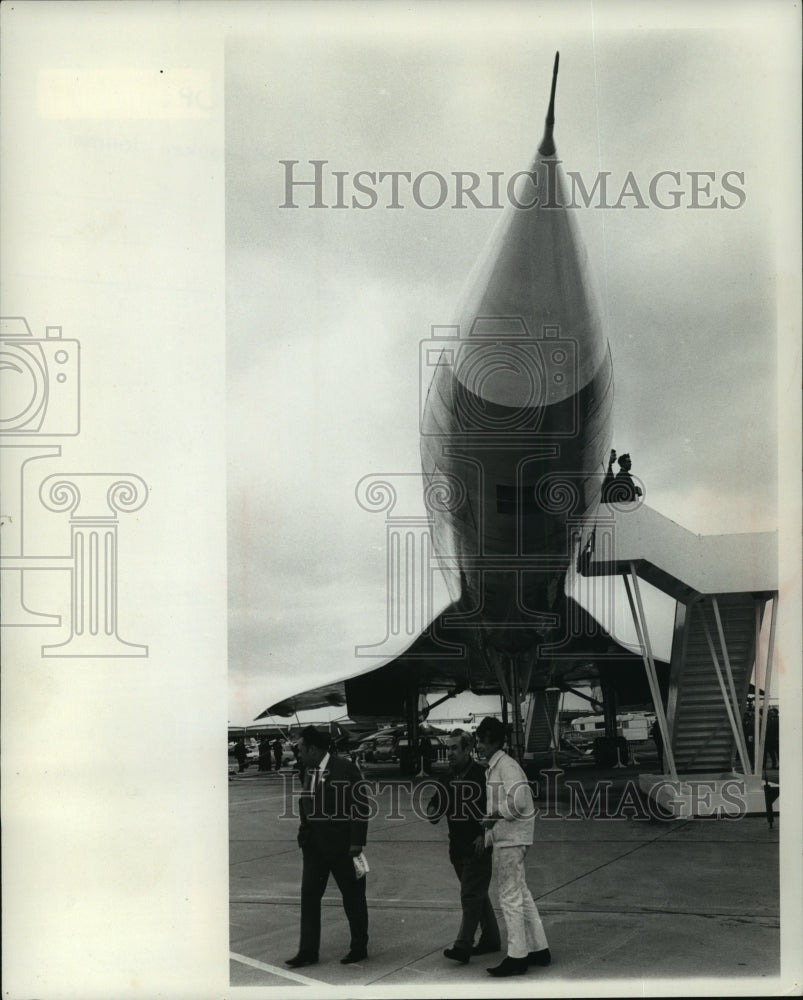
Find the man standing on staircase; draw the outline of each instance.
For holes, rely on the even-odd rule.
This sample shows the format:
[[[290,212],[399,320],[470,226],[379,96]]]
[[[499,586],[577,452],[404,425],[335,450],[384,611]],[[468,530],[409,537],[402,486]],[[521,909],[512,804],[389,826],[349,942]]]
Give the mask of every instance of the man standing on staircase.
[[[493,865],[497,875],[499,899],[507,930],[507,955],[500,964],[487,970],[491,976],[506,977],[526,973],[530,965],[548,965],[551,957],[540,916],[526,882],[525,856],[533,842],[535,810],[530,786],[520,765],[502,749],[505,738],[505,727],[499,719],[487,716],[479,725],[476,734],[478,748],[489,763],[486,776],[487,818],[482,822],[486,830],[486,843],[493,846]]]
[[[635,483],[630,472],[632,465],[630,454],[624,454],[617,460],[621,470],[614,477],[613,473],[613,464],[616,459],[616,451],[611,449],[606,475],[603,481],[601,495],[603,502],[609,503],[614,502],[618,503],[631,502],[642,496],[642,490]]]

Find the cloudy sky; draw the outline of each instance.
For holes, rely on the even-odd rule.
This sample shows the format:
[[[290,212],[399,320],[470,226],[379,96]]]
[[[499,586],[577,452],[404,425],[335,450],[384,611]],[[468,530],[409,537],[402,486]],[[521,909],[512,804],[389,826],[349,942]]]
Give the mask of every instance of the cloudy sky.
[[[635,28],[617,7],[499,5],[491,18],[484,7],[440,5],[420,11],[416,19],[382,17],[361,6],[340,21],[266,5],[251,31],[232,35],[226,49],[226,144],[230,722],[245,723],[282,696],[361,669],[353,646],[380,641],[385,628],[385,522],[356,503],[355,486],[366,474],[418,472],[419,343],[434,324],[449,323],[463,282],[499,213],[493,209],[420,208],[403,186],[402,209],[389,209],[385,186],[374,209],[312,209],[308,189],[297,189],[298,209],[284,208],[285,160],[298,160],[298,177],[312,177],[309,159],[327,160],[326,171],[346,171],[346,201],[357,171],[512,173],[526,168],[541,136],[555,50],[561,50],[556,137],[562,164],[591,183],[598,171],[608,171],[613,202],[631,171],[648,207],[578,209],[615,368],[614,446],[630,452],[651,506],[697,533],[766,530],[776,527],[778,260],[774,233],[784,214],[783,80],[785,57],[771,23],[744,11],[724,22],[713,4],[710,21],[689,30],[689,14]],[[680,173],[681,206],[664,211],[649,202],[649,183],[660,170]],[[690,208],[692,172],[713,173],[703,205],[724,194],[739,207]],[[721,178],[735,170],[744,198],[726,194]],[[417,487],[396,513],[422,514]]]

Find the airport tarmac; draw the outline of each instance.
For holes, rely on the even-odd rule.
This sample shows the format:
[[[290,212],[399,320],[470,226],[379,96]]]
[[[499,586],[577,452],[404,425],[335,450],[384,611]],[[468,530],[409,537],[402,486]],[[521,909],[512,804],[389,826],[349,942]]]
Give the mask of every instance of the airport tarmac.
[[[323,900],[320,963],[293,972],[283,963],[298,951],[301,853],[296,844],[297,819],[283,815],[293,781],[289,771],[260,773],[254,767],[230,780],[230,984],[245,987],[428,987],[436,992],[444,986],[470,995],[471,989],[496,990],[501,997],[526,984],[537,988],[539,995],[589,981],[702,978],[767,979],[780,974],[779,816],[772,829],[761,814],[732,819],[665,820],[640,809],[634,793],[640,767],[604,771],[593,767],[566,768],[547,792],[545,780],[539,787],[534,846],[527,855],[527,882],[542,915],[553,959],[550,967],[533,969],[525,977],[496,981],[485,972],[505,954],[476,957],[463,967],[443,957],[442,950],[452,945],[459,922],[458,884],[448,859],[446,821],[433,825],[416,813],[415,803],[428,797],[419,780],[403,783],[394,764],[365,766],[365,777],[376,783],[377,816],[370,823],[366,852],[371,867],[367,887],[370,925],[369,958],[348,967],[338,961],[348,950],[350,933],[333,879]],[[605,792],[594,806],[592,790],[596,787]],[[497,904],[495,879],[490,896]]]

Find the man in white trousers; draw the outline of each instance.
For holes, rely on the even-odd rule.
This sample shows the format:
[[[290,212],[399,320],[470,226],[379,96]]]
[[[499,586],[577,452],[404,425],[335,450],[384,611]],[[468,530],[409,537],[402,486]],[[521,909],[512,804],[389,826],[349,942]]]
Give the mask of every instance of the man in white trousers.
[[[497,873],[499,900],[507,930],[507,955],[500,964],[487,970],[491,976],[502,977],[525,974],[531,965],[548,965],[551,958],[540,915],[526,883],[524,858],[533,841],[535,811],[532,794],[525,774],[519,764],[502,749],[505,739],[505,730],[501,721],[492,717],[485,717],[476,731],[477,746],[488,762],[486,778],[488,816],[482,823],[486,830],[486,843],[493,846],[493,865]]]

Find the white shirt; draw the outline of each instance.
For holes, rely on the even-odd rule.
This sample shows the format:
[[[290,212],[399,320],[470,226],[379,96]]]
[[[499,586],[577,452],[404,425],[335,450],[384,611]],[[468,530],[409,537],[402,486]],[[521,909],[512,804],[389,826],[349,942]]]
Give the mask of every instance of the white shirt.
[[[531,790],[524,771],[514,759],[500,749],[490,758],[486,775],[487,809],[488,815],[498,814],[502,817],[486,834],[486,844],[492,843],[496,846],[531,845],[533,841],[535,809]]]
[[[319,779],[321,783],[325,780],[323,774],[324,771],[328,765],[331,753],[327,752],[321,761],[317,768],[312,769],[311,776],[310,790],[314,792],[317,787]]]

